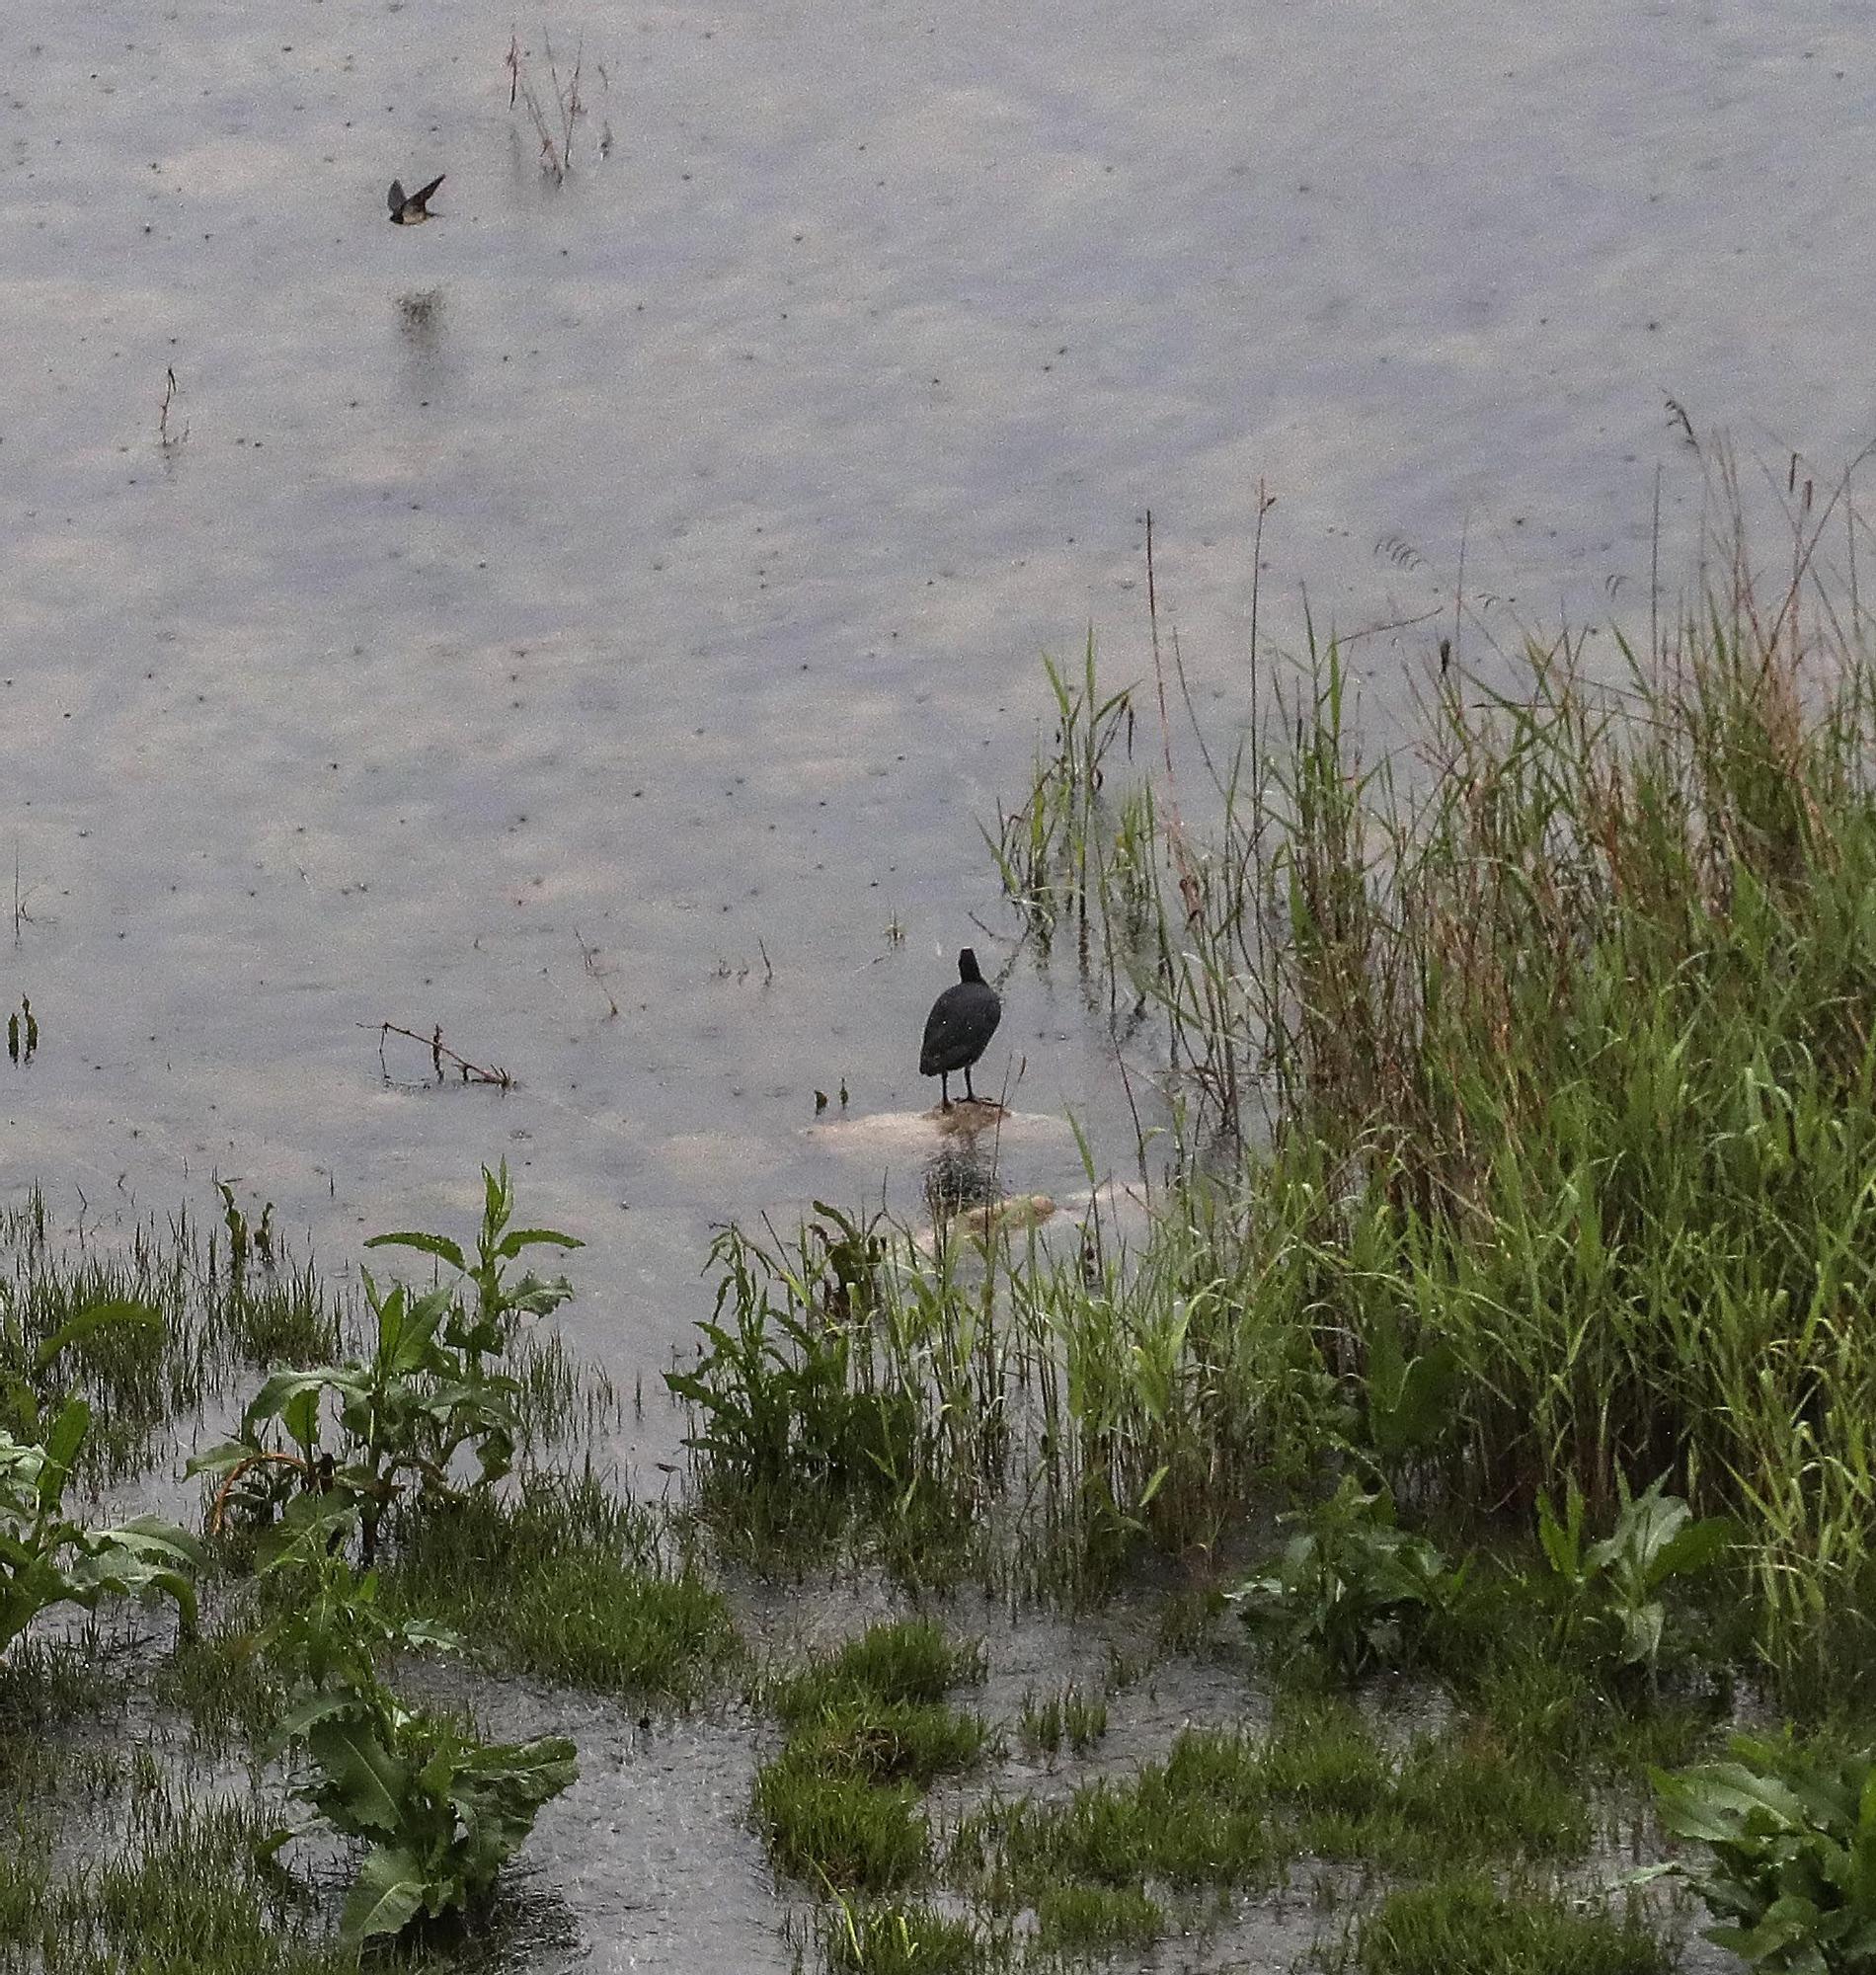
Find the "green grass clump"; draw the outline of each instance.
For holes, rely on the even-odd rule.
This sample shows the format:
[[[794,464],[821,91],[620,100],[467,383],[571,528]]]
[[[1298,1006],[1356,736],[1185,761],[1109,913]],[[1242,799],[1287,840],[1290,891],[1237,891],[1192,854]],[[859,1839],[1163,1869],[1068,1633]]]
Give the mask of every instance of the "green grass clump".
[[[1322,1857],[1366,1861],[1396,1871],[1427,1871],[1446,1864],[1515,1856],[1533,1859],[1578,1856],[1588,1845],[1591,1823],[1584,1793],[1548,1765],[1520,1759],[1504,1749],[1481,1723],[1459,1722],[1444,1735],[1418,1738],[1397,1758],[1383,1749],[1366,1720],[1350,1705],[1331,1701],[1286,1710],[1262,1755],[1261,1777],[1294,1849]]]
[[[1579,1856],[1589,1845],[1593,1829],[1584,1793],[1549,1771],[1520,1763],[1489,1738],[1462,1729],[1455,1735],[1417,1742],[1395,1775],[1390,1810],[1416,1850],[1424,1843],[1430,1856],[1465,1859],[1515,1855],[1531,1860]]]
[[[286,1705],[282,1688],[268,1666],[256,1632],[232,1618],[216,1627],[177,1641],[167,1660],[153,1671],[150,1684],[153,1699],[188,1716],[196,1747],[212,1752],[238,1746],[258,1748],[271,1738]]]
[[[1579,1856],[1592,1831],[1585,1796],[1554,1771],[1515,1759],[1475,1724],[1459,1724],[1447,1737],[1419,1739],[1404,1754],[1390,1754],[1352,1704],[1320,1700],[1289,1706],[1269,1739],[1227,1730],[1186,1730],[1161,1762],[1144,1764],[1133,1777],[1093,1778],[1064,1799],[997,1798],[962,1822],[949,1849],[951,1868],[997,1909],[1042,1908],[1076,1888],[1116,1896],[1112,1908],[1143,1919],[1149,1888],[1221,1891],[1270,1883],[1297,1856],[1308,1856],[1413,1873],[1510,1858],[1539,1860]]]
[[[939,1624],[926,1619],[878,1623],[828,1657],[820,1658],[795,1675],[773,1682],[766,1697],[785,1725],[794,1725],[851,1700],[883,1704],[931,1704],[942,1700],[953,1687],[982,1678],[981,1646],[954,1641]]]
[[[850,1699],[831,1704],[824,1713],[799,1719],[789,1742],[794,1757],[822,1774],[872,1783],[911,1782],[923,1789],[943,1776],[973,1768],[984,1751],[988,1733],[979,1717],[939,1704],[899,1701],[877,1702]]]
[[[0,1971],[12,1975],[337,1975],[356,1969],[356,1957],[331,1940],[284,1876],[264,1869],[257,1854],[280,1807],[254,1799],[204,1800],[168,1788],[147,1765],[131,1793],[128,1826],[121,1841],[97,1858],[62,1873],[51,1865],[49,1847],[21,1844],[0,1856]]]
[[[1675,1964],[1673,1955],[1633,1912],[1619,1922],[1604,1912],[1580,1910],[1540,1891],[1503,1896],[1486,1880],[1463,1876],[1395,1892],[1357,1924],[1352,1956],[1342,1964],[1364,1975],[1665,1975]]]
[[[1148,1764],[1131,1780],[1099,1778],[1079,1786],[1067,1800],[999,1799],[965,1821],[954,1838],[953,1860],[980,1874],[998,1906],[1029,1904],[1054,1885],[1074,1882],[1139,1892],[1150,1879],[1181,1887],[1252,1885],[1266,1881],[1278,1857],[1257,1743],[1231,1733],[1188,1731],[1178,1738],[1165,1764]]]
[[[930,1828],[919,1801],[922,1790],[941,1776],[966,1771],[979,1760],[989,1738],[980,1717],[945,1705],[944,1697],[957,1682],[981,1676],[981,1648],[953,1641],[931,1620],[877,1624],[836,1652],[770,1686],[769,1698],[790,1733],[782,1754],[758,1772],[754,1808],[777,1868],[821,1886],[880,1892],[900,1887],[924,1871],[930,1856]]]
[[[829,1975],[985,1975],[1011,1966],[1009,1936],[923,1905],[854,1908],[840,1901],[823,1930],[823,1963]]]
[[[1032,1756],[1056,1757],[1065,1742],[1073,1756],[1084,1756],[1107,1734],[1108,1704],[1104,1698],[1087,1696],[1071,1681],[1056,1693],[1040,1699],[1032,1692],[1025,1695],[1018,1727],[1024,1747]]]
[[[1128,1947],[1145,1947],[1157,1940],[1165,1926],[1165,1913],[1153,1899],[1133,1889],[1072,1884],[1045,1887],[1036,1898],[1035,1945],[1041,1953],[1076,1957],[1109,1954]]]
[[[598,1691],[690,1701],[706,1692],[739,1652],[727,1605],[687,1564],[669,1565],[651,1517],[611,1493],[588,1472],[574,1478],[528,1475],[512,1500],[481,1492],[415,1517],[384,1567],[384,1602],[393,1612],[424,1616],[451,1626],[505,1668]]]
[[[184,1214],[163,1225],[141,1224],[115,1249],[83,1242],[74,1254],[59,1251],[49,1237],[42,1202],[37,1194],[24,1207],[0,1213],[0,1383],[16,1379],[44,1407],[73,1392],[88,1402],[94,1419],[76,1471],[87,1485],[111,1485],[134,1474],[171,1451],[175,1425],[231,1388],[238,1374],[263,1365],[307,1363],[337,1351],[341,1318],[311,1266],[291,1266],[268,1234],[264,1252],[248,1239],[237,1268],[224,1241]],[[94,1311],[111,1311],[116,1319],[90,1328],[82,1319]],[[70,1325],[72,1342],[54,1344]]]
[[[1367,1719],[1351,1703],[1338,1699],[1290,1701],[1280,1707],[1271,1736],[1260,1751],[1259,1779],[1285,1815],[1300,1821],[1331,1819],[1369,1820],[1385,1812],[1392,1794],[1392,1767]]]
[[[786,1754],[759,1771],[755,1787],[755,1810],[776,1868],[821,1889],[891,1891],[922,1874],[930,1853],[930,1830],[915,1786],[909,1782],[884,1785],[847,1775],[824,1773],[807,1759]]]

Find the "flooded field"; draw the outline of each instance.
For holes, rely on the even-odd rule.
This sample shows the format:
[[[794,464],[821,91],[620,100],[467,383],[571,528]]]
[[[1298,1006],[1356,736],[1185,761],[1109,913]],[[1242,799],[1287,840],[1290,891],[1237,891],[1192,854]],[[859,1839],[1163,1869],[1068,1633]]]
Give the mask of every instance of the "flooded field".
[[[0,1202],[42,1188],[58,1238],[122,1238],[146,1217],[220,1217],[215,1180],[339,1276],[369,1233],[473,1221],[479,1162],[508,1161],[528,1212],[585,1242],[564,1332],[628,1396],[599,1439],[643,1494],[674,1496],[687,1423],[659,1382],[712,1304],[702,1273],[714,1230],[829,1202],[920,1219],[942,1144],[915,1060],[925,1011],[971,943],[1004,998],[978,1082],[1012,1107],[995,1145],[998,1189],[1075,1207],[1170,1117],[1143,1044],[1128,1079],[1072,967],[1041,960],[982,841],[1055,730],[1044,652],[1075,665],[1091,628],[1110,686],[1150,679],[1144,518],[1152,511],[1161,634],[1176,632],[1199,717],[1227,738],[1250,716],[1253,583],[1266,654],[1340,630],[1368,734],[1392,740],[1442,636],[1486,679],[1510,677],[1525,629],[1590,628],[1587,666],[1689,591],[1713,484],[1689,439],[1723,433],[1780,483],[1797,451],[1829,482],[1876,434],[1863,342],[1876,278],[1859,191],[1876,95],[1876,38],[1854,6],[1276,6],[836,8],[821,1],[550,14],[313,0],[289,10],[98,3],[0,30],[0,229],[9,324],[0,355],[0,858],[9,868],[0,994],[39,1021],[31,1062],[0,1064]],[[717,1707],[641,1730],[629,1703],[527,1692],[510,1711],[610,1753],[544,1813],[525,1885],[562,1915],[513,1966],[788,1968],[796,1953],[746,1803],[774,1727]],[[1170,1661],[1116,1704],[1114,1760],[1143,1761],[1185,1722],[1257,1715],[1240,1667]],[[989,1637],[987,1713],[1003,1718],[1088,1640],[1052,1620],[965,1609],[956,1623]],[[850,1629],[832,1572],[793,1595],[736,1580],[738,1621],[786,1652]],[[1289,1967],[1314,1923],[1281,1901],[1151,1967]],[[384,186],[442,174],[430,225],[387,225]],[[431,1075],[432,1032],[501,1084]]]

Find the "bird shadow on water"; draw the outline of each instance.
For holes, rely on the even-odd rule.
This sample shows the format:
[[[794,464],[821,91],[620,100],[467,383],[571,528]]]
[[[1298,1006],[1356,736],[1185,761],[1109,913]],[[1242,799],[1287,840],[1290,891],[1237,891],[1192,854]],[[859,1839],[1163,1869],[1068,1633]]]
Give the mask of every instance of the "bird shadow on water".
[[[421,355],[433,355],[438,348],[443,326],[445,296],[441,287],[401,293],[396,299],[397,326],[402,337]]]

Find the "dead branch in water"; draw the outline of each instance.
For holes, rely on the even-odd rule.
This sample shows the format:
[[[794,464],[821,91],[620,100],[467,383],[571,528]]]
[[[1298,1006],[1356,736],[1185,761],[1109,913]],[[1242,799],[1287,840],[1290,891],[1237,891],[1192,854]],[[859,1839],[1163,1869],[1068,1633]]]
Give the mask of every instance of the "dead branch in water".
[[[440,1023],[428,1037],[412,1029],[386,1020],[378,1025],[380,1065],[388,1080],[390,1073],[384,1051],[385,1038],[395,1034],[429,1048],[437,1082],[444,1081],[446,1064],[456,1069],[463,1083],[477,1082],[494,1085],[506,1091],[513,1086],[515,1080],[505,1067],[479,1066],[443,1044]],[[359,1024],[367,1029],[373,1025]]]

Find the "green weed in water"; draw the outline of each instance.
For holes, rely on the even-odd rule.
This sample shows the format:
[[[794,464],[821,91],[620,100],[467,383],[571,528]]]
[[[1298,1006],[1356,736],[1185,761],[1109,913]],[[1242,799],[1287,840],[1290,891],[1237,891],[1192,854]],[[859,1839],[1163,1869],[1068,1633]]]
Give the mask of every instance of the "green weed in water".
[[[1084,1756],[1107,1734],[1108,1704],[1104,1698],[1086,1696],[1072,1681],[1040,1701],[1033,1693],[1025,1695],[1019,1725],[1023,1745],[1031,1755],[1055,1758],[1065,1743],[1074,1756]]]
[[[1719,1924],[1707,1930],[1708,1938],[1741,1957],[1750,1967],[1789,1975],[1857,1975],[1876,1959],[1876,1756],[1869,1749],[1741,1737],[1733,1741],[1728,1760],[1655,1778],[1658,1813],[1665,1830],[1705,1847],[1700,1864],[1681,1866]]]
[[[71,1397],[44,1418],[32,1421],[32,1437],[20,1439],[0,1429],[0,1654],[47,1608],[69,1604],[93,1610],[103,1596],[129,1597],[160,1594],[174,1602],[185,1624],[193,1623],[195,1608],[194,1577],[201,1552],[190,1535],[154,1516],[133,1517],[109,1527],[88,1527],[67,1513],[64,1500],[91,1422],[90,1406],[81,1398]]]
[[[930,1848],[930,1830],[914,1784],[880,1785],[849,1775],[827,1775],[808,1760],[786,1753],[758,1773],[753,1803],[776,1868],[818,1889],[891,1891],[921,1876],[926,1866]]]
[[[856,1906],[838,1899],[821,1929],[823,1964],[829,1975],[993,1975],[1012,1966],[1009,1935],[957,1916],[946,1915],[927,1905]]]
[[[1668,1975],[1678,1959],[1635,1912],[1618,1920],[1594,1902],[1576,1903],[1533,1889],[1503,1895],[1485,1878],[1459,1877],[1390,1893],[1373,1913],[1358,1921],[1351,1949],[1328,1965],[1358,1975]]]
[[[724,1598],[681,1556],[673,1561],[654,1518],[609,1491],[589,1472],[573,1478],[527,1474],[511,1497],[476,1494],[410,1521],[385,1570],[385,1597],[398,1611],[441,1619],[474,1642],[479,1653],[506,1669],[600,1691],[684,1701],[699,1698],[734,1661],[740,1649]]]
[[[951,1687],[981,1675],[980,1649],[954,1642],[931,1620],[877,1624],[836,1652],[770,1686],[769,1699],[790,1732],[782,1754],[759,1771],[754,1805],[777,1868],[826,1889],[891,1891],[922,1875],[930,1861],[930,1827],[919,1801],[922,1790],[939,1777],[972,1769],[986,1749],[987,1733],[980,1718],[944,1704]]]
[[[1044,1955],[1083,1958],[1116,1954],[1125,1949],[1150,1947],[1166,1929],[1166,1916],[1157,1902],[1136,1890],[1074,1884],[1046,1887],[1036,1896],[1034,1947]]]

